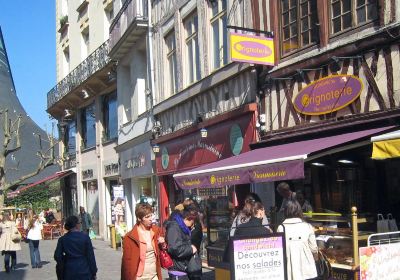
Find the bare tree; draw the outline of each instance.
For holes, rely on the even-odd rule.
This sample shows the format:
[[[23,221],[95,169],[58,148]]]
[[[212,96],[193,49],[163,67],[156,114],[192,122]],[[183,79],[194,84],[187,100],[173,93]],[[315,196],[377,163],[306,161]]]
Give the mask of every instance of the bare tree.
[[[13,121],[8,115],[8,109],[3,110],[0,110],[2,125],[1,129],[4,131],[4,137],[2,145],[0,147],[0,208],[2,208],[4,204],[4,199],[5,191],[11,187],[20,184],[25,180],[38,174],[44,169],[49,166],[55,164],[55,154],[54,150],[58,142],[53,136],[55,134],[47,134],[49,146],[44,149],[43,140],[40,134],[35,135],[39,144],[39,149],[36,153],[39,159],[36,168],[30,173],[26,174],[12,182],[6,182],[6,173],[11,167],[7,168],[6,163],[6,158],[21,149],[20,129],[22,124],[21,123],[22,116],[18,115]]]

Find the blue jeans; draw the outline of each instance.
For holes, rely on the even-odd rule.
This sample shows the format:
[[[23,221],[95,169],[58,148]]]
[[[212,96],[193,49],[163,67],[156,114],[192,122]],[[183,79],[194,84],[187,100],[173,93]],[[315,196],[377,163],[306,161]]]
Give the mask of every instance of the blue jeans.
[[[39,246],[39,240],[29,240],[29,244],[30,254],[31,263],[32,267],[36,267],[40,266],[41,261],[40,257]]]
[[[15,268],[16,264],[16,251],[3,251],[4,257],[4,261],[5,269],[6,271],[10,271],[10,257],[11,259],[11,268]]]

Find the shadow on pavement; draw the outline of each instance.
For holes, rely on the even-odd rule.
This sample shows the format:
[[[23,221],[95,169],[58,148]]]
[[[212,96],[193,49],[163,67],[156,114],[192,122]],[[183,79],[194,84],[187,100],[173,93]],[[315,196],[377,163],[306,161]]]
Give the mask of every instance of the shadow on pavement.
[[[9,273],[4,272],[6,271],[1,271],[0,274],[0,279],[3,280],[14,279],[12,280],[20,279],[24,279],[27,271],[23,270],[19,270],[17,266],[17,270],[12,271]]]

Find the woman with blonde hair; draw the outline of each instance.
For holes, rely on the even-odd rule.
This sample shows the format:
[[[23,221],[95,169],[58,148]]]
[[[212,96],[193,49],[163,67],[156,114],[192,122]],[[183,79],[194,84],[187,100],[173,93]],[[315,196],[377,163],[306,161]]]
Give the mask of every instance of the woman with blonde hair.
[[[123,252],[121,270],[121,280],[134,280],[138,279],[145,280],[162,280],[160,259],[159,256],[159,248],[158,243],[163,243],[165,242],[164,238],[160,236],[160,228],[152,223],[154,212],[153,207],[146,203],[142,203],[137,205],[135,212],[137,223],[130,232],[125,235],[123,241]]]
[[[27,227],[26,226],[27,234],[27,238],[29,242],[30,255],[31,263],[32,268],[41,268],[41,262],[39,248],[39,242],[42,238],[41,230],[42,232],[43,227],[39,220],[37,215],[34,215],[29,221]]]
[[[16,270],[16,251],[21,250],[20,239],[18,241],[17,239],[13,240],[13,235],[18,234],[18,229],[13,219],[12,214],[5,212],[3,215],[3,219],[0,225],[0,233],[1,231],[0,240],[0,250],[4,256],[4,264],[5,270],[8,274],[12,270]],[[11,259],[11,267],[10,264],[10,257]]]

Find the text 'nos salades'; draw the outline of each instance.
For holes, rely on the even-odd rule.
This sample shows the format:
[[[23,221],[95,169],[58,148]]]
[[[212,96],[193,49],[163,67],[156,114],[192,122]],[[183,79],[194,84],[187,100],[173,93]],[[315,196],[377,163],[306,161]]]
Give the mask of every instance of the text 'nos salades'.
[[[361,94],[363,87],[362,81],[357,77],[350,75],[333,75],[318,80],[308,85],[298,93],[294,101],[294,106],[297,112],[306,115],[320,115],[337,111],[347,106],[356,100]]]

